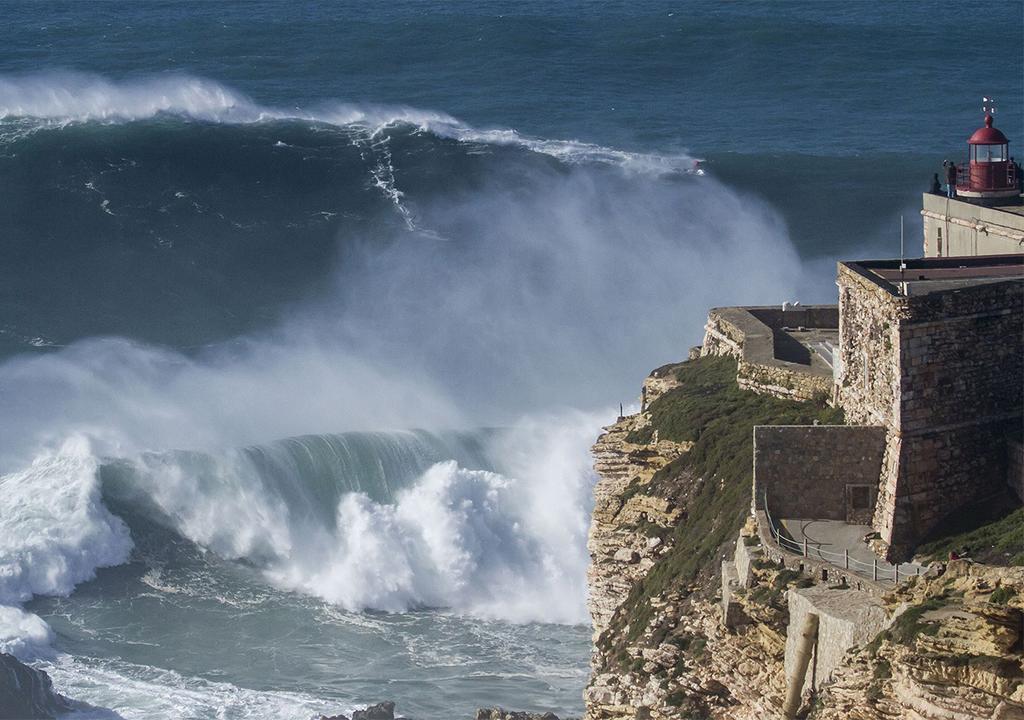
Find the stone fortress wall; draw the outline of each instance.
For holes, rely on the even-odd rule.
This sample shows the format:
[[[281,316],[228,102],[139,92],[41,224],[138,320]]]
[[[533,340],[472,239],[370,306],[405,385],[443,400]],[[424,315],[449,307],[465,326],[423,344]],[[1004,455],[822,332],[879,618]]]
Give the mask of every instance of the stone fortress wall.
[[[890,559],[904,556],[950,512],[967,503],[999,491],[1007,475],[1008,442],[1021,432],[1024,389],[1024,282],[1014,280],[977,284],[918,295],[901,295],[852,264],[840,264],[838,279],[840,298],[840,369],[837,375],[837,395],[848,422],[885,426],[888,435],[873,525],[888,546]]]

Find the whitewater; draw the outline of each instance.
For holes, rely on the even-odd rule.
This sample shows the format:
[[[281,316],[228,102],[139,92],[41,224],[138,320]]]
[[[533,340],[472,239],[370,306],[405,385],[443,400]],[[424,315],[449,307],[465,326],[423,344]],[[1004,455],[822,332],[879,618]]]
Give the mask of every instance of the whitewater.
[[[698,334],[700,309],[728,297],[732,301],[791,294],[801,267],[778,218],[768,207],[694,174],[690,154],[637,153],[570,140],[533,138],[510,129],[476,129],[440,112],[323,102],[313,110],[264,107],[217,81],[184,75],[119,82],[81,72],[0,77],[0,170],[10,182],[61,157],[52,181],[70,214],[82,217],[90,241],[105,249],[98,269],[107,278],[130,276],[145,259],[122,260],[141,239],[156,260],[138,303],[109,303],[94,295],[105,283],[77,289],[99,331],[84,336],[60,326],[67,310],[15,318],[2,329],[14,351],[0,364],[0,649],[40,665],[64,694],[95,706],[83,716],[306,717],[397,699],[399,708],[417,719],[470,715],[476,705],[496,704],[579,713],[588,650],[585,575],[592,475],[589,447],[618,399],[631,404],[641,370],[681,356]],[[197,308],[225,287],[251,306],[277,282],[273,258],[255,270],[262,284],[237,275],[259,253],[294,255],[299,239],[320,232],[334,250],[311,261],[324,274],[315,291],[291,296],[258,331],[233,332],[228,319],[216,338],[142,340],[106,330],[143,307],[146,329],[189,308],[181,289],[163,291],[164,273],[182,262],[225,263],[198,293]],[[211,165],[229,160],[248,172],[238,187],[210,185]],[[81,240],[83,223],[67,227],[67,253]],[[288,185],[317,187],[291,196]]]

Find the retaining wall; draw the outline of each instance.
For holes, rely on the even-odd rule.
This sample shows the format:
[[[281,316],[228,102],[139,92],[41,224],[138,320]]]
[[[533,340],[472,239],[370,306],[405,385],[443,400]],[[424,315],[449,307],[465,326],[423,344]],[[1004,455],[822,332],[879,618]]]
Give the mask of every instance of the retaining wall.
[[[792,588],[787,593],[789,613],[785,658],[785,669],[787,682],[793,678],[797,647],[804,622],[809,613],[818,615],[819,621],[813,656],[805,675],[803,688],[816,690],[831,679],[833,672],[841,665],[844,656],[851,648],[867,644],[886,628],[888,616],[880,600],[870,593],[851,589],[837,590],[817,586],[803,589]]]

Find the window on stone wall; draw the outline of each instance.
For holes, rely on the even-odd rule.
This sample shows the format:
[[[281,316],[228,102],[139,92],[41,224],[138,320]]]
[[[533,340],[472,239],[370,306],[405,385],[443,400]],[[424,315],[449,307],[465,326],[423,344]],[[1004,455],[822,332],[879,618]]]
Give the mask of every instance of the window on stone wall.
[[[871,486],[867,485],[849,485],[848,488],[850,506],[852,510],[867,510],[871,509]]]

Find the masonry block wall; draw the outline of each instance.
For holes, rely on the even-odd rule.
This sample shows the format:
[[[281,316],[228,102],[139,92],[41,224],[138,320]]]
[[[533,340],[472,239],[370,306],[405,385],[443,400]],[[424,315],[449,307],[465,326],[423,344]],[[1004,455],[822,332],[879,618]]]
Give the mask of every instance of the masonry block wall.
[[[776,521],[780,518],[814,518],[868,523],[872,514],[870,507],[859,507],[851,488],[877,488],[885,445],[886,429],[882,427],[848,426],[754,426],[754,454],[753,511],[764,510],[766,496],[768,510]]]
[[[775,332],[781,327],[837,327],[839,309],[835,306],[810,306],[783,312],[781,308],[765,307],[727,307],[710,309],[700,355],[731,356],[738,360],[737,383],[743,389],[784,399],[806,400],[830,396],[833,384],[832,375],[816,369],[775,358]]]
[[[1021,433],[1024,386],[1024,281],[1008,280],[907,297],[842,263],[837,277],[840,290],[840,373],[837,379],[837,395],[849,422],[878,424],[887,427],[887,443],[873,524],[889,547],[889,559],[901,559],[941,521],[960,506],[998,490],[1006,482],[1007,443]]]

